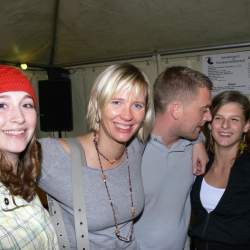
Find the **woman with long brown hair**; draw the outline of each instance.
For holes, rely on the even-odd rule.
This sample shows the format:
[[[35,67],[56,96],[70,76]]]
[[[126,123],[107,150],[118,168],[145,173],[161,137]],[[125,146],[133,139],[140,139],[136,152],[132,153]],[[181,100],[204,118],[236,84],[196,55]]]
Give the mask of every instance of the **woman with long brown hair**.
[[[13,67],[4,65],[0,65],[0,201],[0,249],[58,249],[57,239],[48,214],[41,204],[36,193],[36,182],[37,178],[40,173],[40,145],[37,141],[34,134],[37,120],[37,111],[36,113],[37,99],[31,84],[26,76],[19,70]]]
[[[205,175],[197,177],[192,189],[191,196],[192,207],[194,218],[191,228],[191,235],[197,250],[250,250],[250,235],[249,231],[250,227],[250,145],[248,136],[250,125],[250,103],[247,97],[236,91],[225,91],[214,97],[211,108],[212,120],[208,127],[209,131],[208,135],[208,149],[210,154],[210,158]]]

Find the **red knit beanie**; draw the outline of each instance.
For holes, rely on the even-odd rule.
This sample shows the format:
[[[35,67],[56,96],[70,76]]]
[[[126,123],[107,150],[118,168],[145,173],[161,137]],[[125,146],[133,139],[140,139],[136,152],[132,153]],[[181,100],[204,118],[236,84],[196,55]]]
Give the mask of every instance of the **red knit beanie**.
[[[12,91],[22,91],[26,92],[32,97],[34,102],[36,103],[37,101],[36,95],[31,83],[26,75],[20,70],[12,66],[6,65],[0,65],[0,93]]]

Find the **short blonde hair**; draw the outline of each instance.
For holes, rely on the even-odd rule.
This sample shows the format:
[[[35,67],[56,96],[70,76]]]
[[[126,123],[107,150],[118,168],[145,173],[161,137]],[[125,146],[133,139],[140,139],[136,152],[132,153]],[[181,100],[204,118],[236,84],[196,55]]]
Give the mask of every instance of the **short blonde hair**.
[[[100,74],[97,78],[91,90],[87,113],[87,118],[89,125],[90,129],[98,131],[101,117],[101,111],[105,106],[112,98],[115,94],[119,92],[125,88],[130,90],[135,89],[136,93],[140,93],[142,91],[146,91],[146,103],[145,116],[140,128],[137,133],[137,137],[142,141],[145,142],[148,136],[151,131],[154,119],[154,110],[153,103],[152,90],[151,86],[147,77],[143,72],[133,65],[128,63],[119,64],[111,65]]]

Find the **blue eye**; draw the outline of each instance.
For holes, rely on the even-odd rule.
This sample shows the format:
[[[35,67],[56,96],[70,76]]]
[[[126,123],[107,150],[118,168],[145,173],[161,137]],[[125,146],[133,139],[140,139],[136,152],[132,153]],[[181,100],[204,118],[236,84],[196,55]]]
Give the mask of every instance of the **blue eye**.
[[[140,109],[138,110],[144,109],[144,104],[140,103],[135,103],[134,105],[136,109]]]

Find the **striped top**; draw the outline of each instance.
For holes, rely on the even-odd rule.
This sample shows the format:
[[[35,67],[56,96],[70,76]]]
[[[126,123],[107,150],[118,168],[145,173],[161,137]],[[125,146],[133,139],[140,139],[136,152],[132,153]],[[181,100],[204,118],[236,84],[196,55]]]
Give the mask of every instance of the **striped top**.
[[[50,250],[55,250],[59,249],[55,232],[50,221],[49,215],[47,211],[42,206],[38,196],[35,196],[33,200],[29,202],[25,201],[22,197],[18,196],[11,196],[7,188],[1,183],[0,184],[0,249],[23,250],[39,250],[43,249]]]

